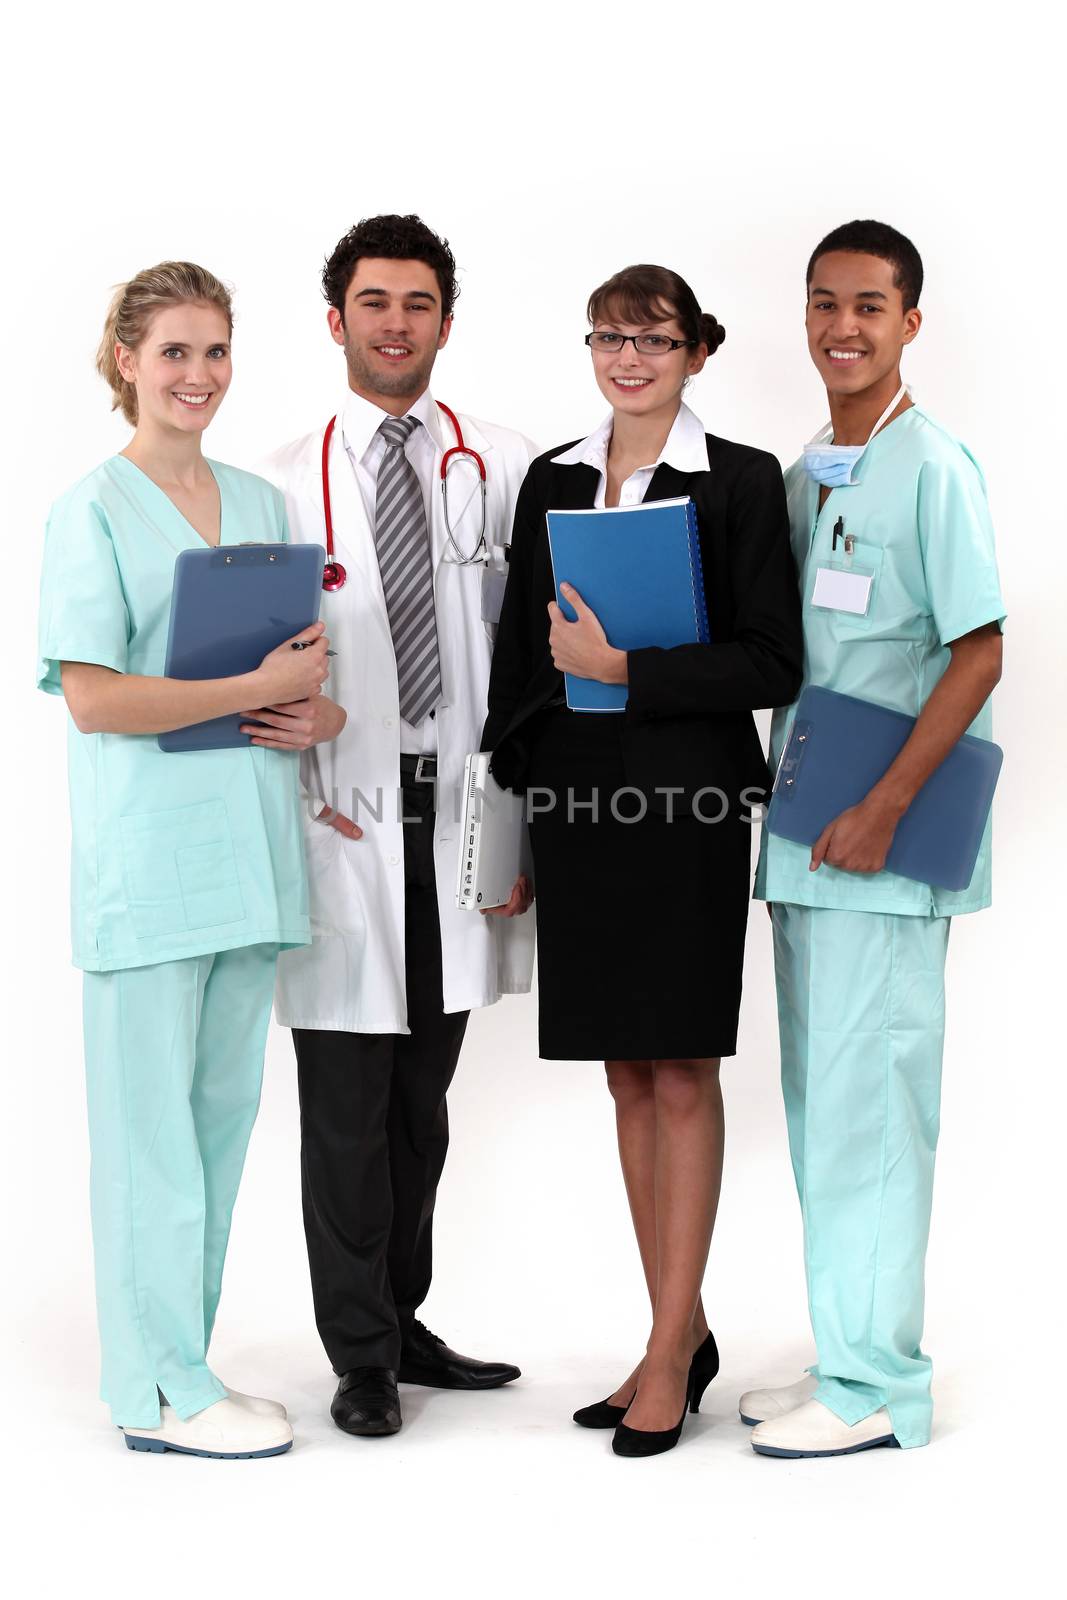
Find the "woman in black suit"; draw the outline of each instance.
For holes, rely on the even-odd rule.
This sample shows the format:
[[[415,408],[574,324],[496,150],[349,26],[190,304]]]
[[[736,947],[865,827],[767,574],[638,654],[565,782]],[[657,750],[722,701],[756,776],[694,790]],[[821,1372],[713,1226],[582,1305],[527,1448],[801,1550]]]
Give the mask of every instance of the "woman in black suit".
[[[656,266],[633,266],[608,279],[588,301],[592,368],[612,413],[590,437],[534,460],[519,496],[482,740],[500,784],[530,791],[537,916],[540,1054],[547,1059],[603,1059],[616,1112],[620,1157],[653,1312],[646,1357],[609,1399],[575,1413],[583,1426],[615,1427],[615,1453],[646,1456],[672,1447],[719,1363],[700,1295],[720,1186],[724,1140],[718,1062],[735,1051],[750,873],[751,807],[763,800],[769,778],[751,710],[791,703],[800,688],[802,664],[801,622],[781,471],[774,456],[709,435],[681,398],[725,335],[678,274]],[[578,616],[570,623],[556,605],[545,511],[624,505],[683,496],[696,505],[711,642],[669,649],[615,650],[579,594],[565,591]],[[572,713],[565,706],[562,672],[629,686],[622,715]]]

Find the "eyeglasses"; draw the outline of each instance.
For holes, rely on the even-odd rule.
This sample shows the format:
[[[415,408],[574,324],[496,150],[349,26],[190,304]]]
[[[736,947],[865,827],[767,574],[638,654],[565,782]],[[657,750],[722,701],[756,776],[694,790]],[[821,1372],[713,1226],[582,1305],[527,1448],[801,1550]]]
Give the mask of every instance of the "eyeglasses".
[[[652,333],[636,335],[623,335],[619,333],[604,331],[594,331],[585,336],[584,343],[592,350],[612,353],[621,351],[627,342],[631,342],[639,353],[650,355],[664,354],[679,348],[692,346],[694,342],[680,339],[673,339],[665,335]]]

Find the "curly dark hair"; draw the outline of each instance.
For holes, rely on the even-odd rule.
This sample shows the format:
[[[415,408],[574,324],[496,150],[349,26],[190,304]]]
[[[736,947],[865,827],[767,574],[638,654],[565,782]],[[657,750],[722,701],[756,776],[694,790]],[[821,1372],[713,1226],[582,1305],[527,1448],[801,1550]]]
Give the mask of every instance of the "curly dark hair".
[[[345,296],[359,260],[365,257],[422,261],[433,269],[440,289],[443,319],[451,316],[459,291],[456,281],[456,262],[447,240],[437,235],[416,215],[387,214],[361,220],[342,237],[324,264],[322,283],[325,299],[343,316]]]

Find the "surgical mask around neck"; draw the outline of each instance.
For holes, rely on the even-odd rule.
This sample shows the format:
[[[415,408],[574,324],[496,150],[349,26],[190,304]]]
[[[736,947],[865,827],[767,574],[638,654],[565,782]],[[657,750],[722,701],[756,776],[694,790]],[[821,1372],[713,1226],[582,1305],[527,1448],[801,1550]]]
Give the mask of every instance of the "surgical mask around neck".
[[[860,445],[837,445],[829,442],[833,424],[829,423],[804,447],[803,458],[805,470],[814,482],[830,489],[852,485],[853,468],[863,455],[872,440],[896,408],[903,396],[911,393],[907,384],[902,385],[874,425],[866,442]]]

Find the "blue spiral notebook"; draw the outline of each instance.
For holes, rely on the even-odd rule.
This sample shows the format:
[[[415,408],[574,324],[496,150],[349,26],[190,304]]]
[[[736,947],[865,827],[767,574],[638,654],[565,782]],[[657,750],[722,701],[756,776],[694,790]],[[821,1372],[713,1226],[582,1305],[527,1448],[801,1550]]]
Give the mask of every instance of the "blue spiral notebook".
[[[710,642],[695,507],[689,497],[600,510],[547,511],[547,524],[557,601],[568,621],[575,621],[576,613],[560,593],[560,582],[569,582],[598,617],[612,646],[623,650]],[[628,687],[565,675],[567,706],[574,711],[621,712],[627,707]]]
[[[813,685],[803,689],[777,774],[766,819],[768,832],[800,844],[813,845],[826,825],[843,811],[860,802],[891,765],[914,728],[916,719],[878,704]],[[956,891],[967,888],[971,881],[1003,759],[999,745],[965,734],[920,790],[897,826],[884,870],[937,887]]]

